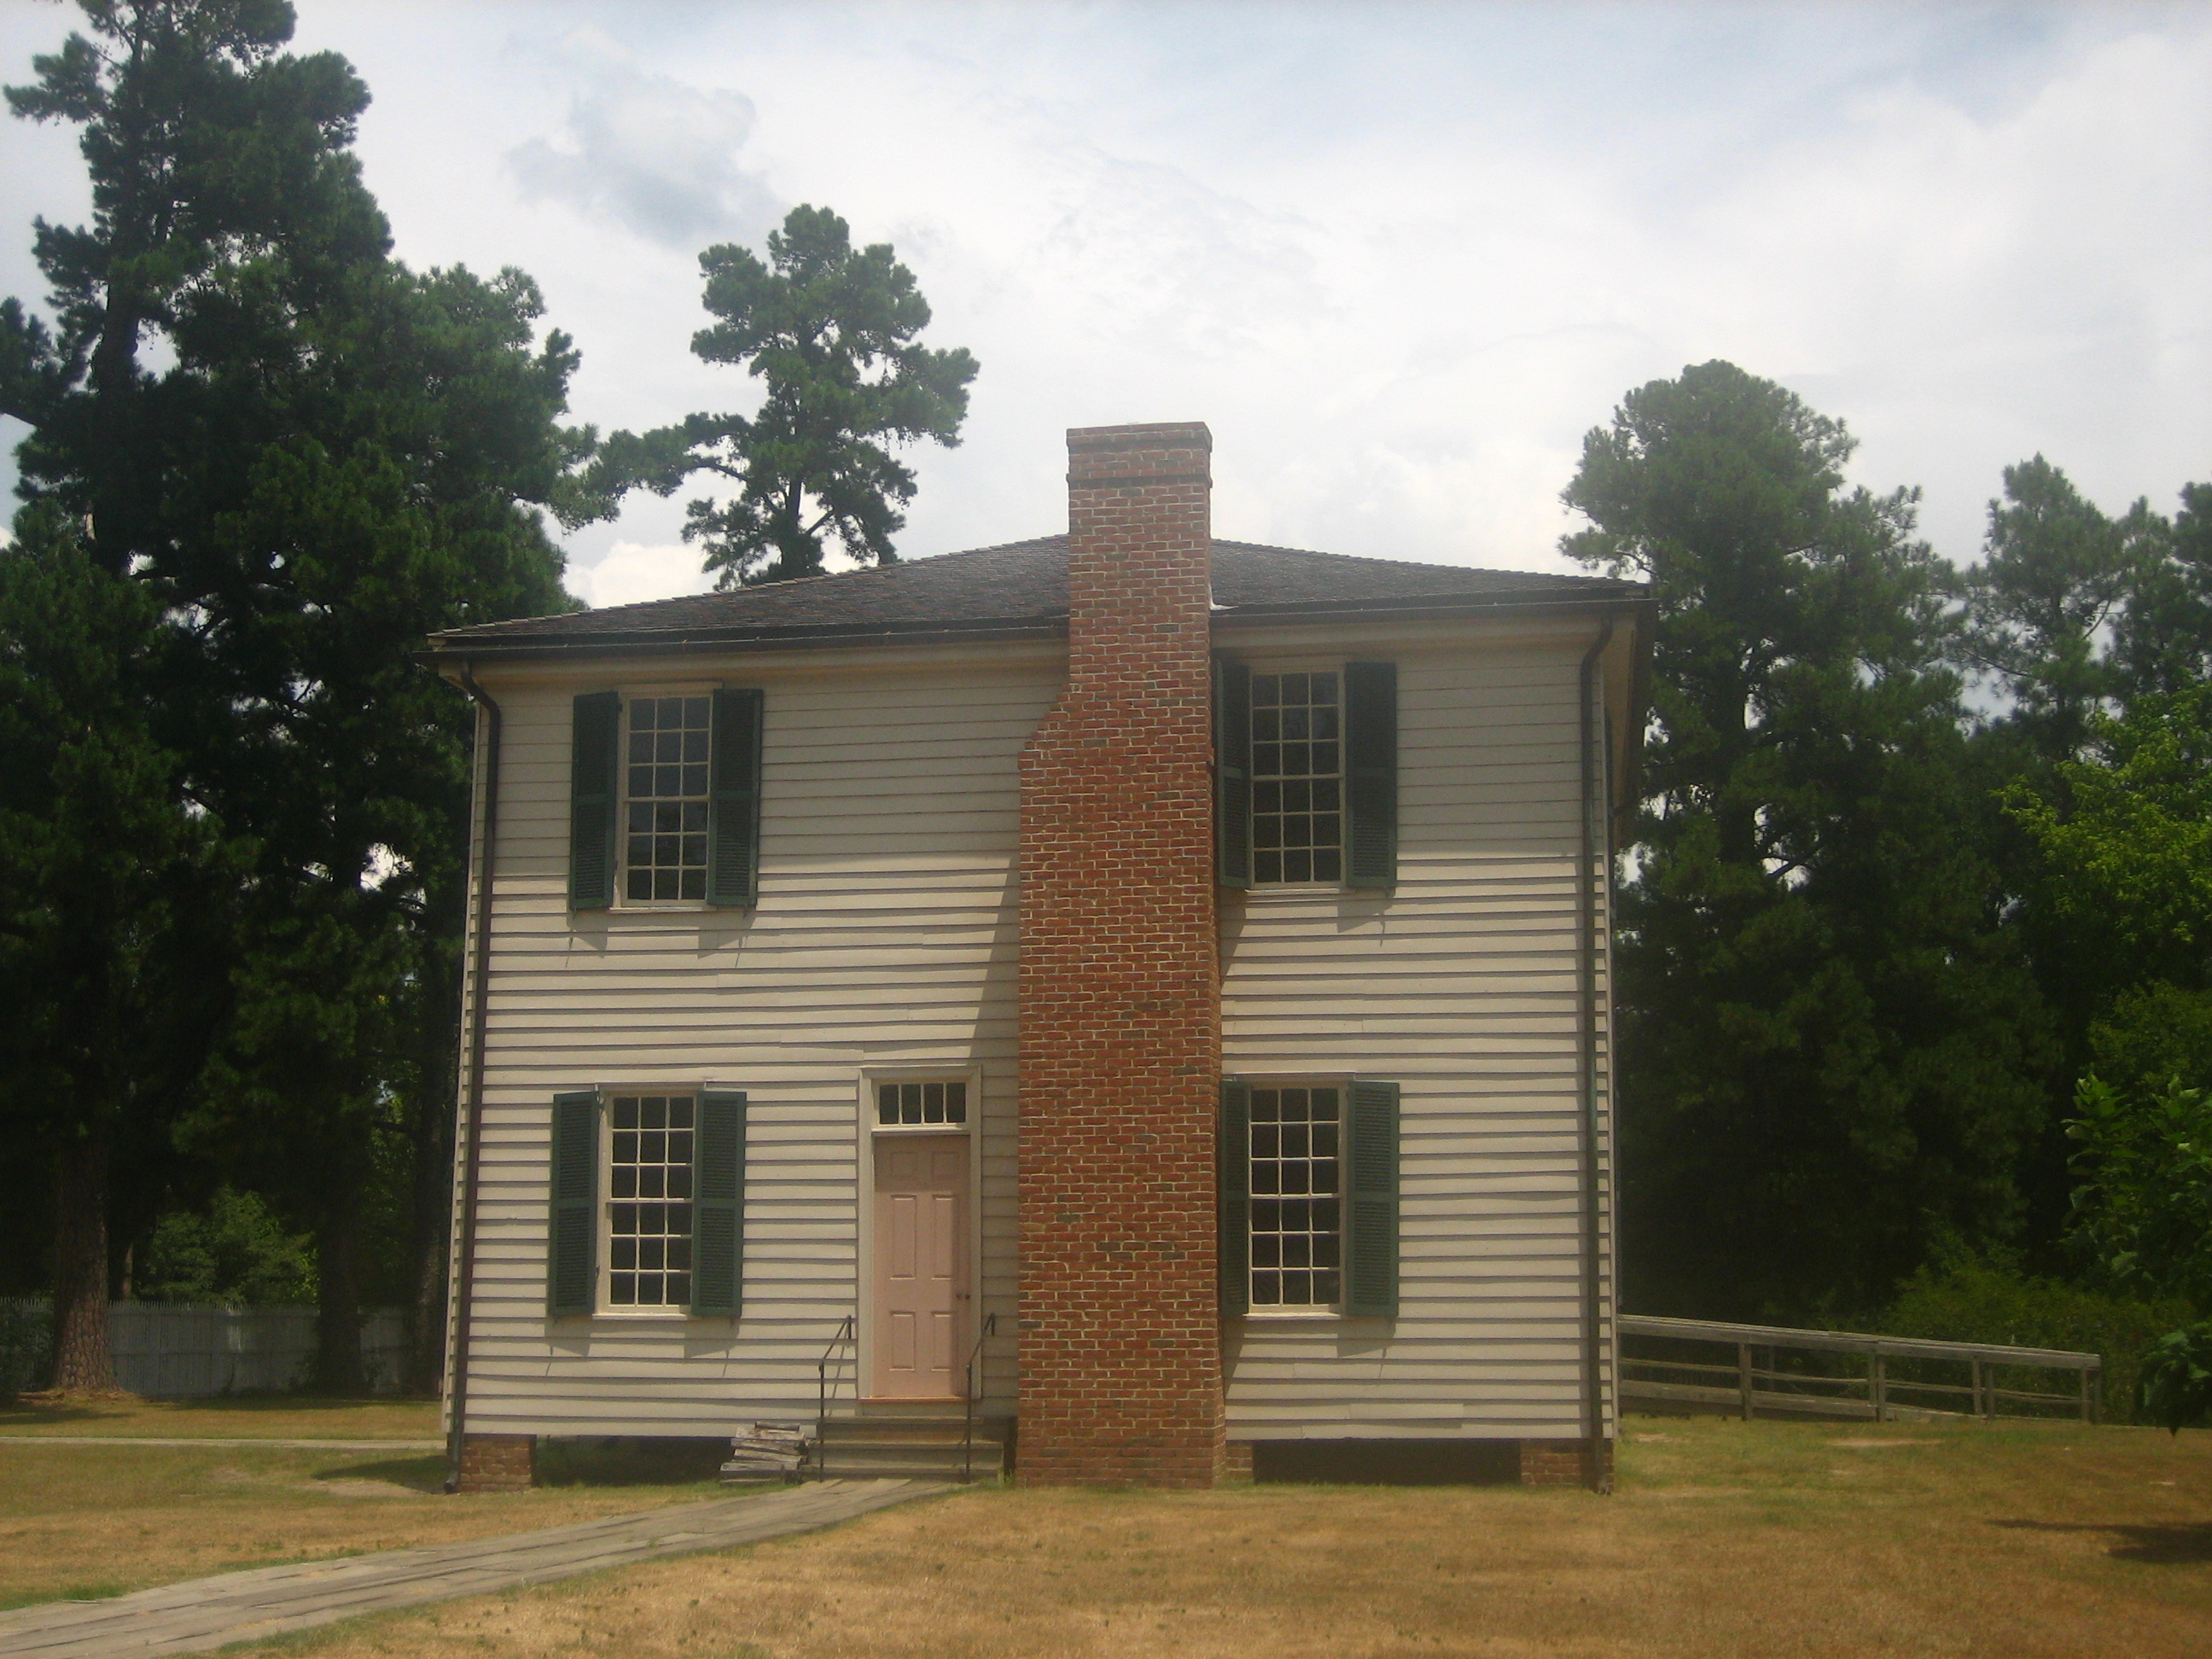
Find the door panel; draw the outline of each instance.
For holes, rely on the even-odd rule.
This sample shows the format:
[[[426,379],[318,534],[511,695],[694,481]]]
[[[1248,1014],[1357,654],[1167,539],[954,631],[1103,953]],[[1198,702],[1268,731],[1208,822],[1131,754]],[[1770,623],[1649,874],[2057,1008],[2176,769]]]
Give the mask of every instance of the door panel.
[[[875,1372],[871,1392],[875,1398],[957,1398],[963,1379],[958,1375],[967,1299],[968,1146],[966,1136],[882,1136],[875,1140]]]

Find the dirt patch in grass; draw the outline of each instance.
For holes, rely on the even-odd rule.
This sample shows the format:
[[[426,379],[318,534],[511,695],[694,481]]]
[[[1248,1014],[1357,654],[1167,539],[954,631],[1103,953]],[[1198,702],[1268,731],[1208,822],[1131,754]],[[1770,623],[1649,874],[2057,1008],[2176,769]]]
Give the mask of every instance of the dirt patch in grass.
[[[1838,1454],[1832,1426],[1689,1421],[1623,1446],[1619,1496],[1490,1488],[1252,1487],[1179,1495],[984,1490],[884,1512],[836,1530],[716,1555],[659,1563],[294,1637],[283,1645],[325,1659],[447,1659],[492,1650],[518,1659],[616,1652],[629,1659],[756,1654],[764,1659],[1014,1659],[1014,1656],[1189,1656],[1198,1659],[1400,1659],[1401,1656],[1982,1656],[2197,1659],[2212,1647],[2212,1437],[2126,1429],[1915,1428],[1874,1458]]]
[[[238,1568],[341,1556],[534,1529],[716,1495],[720,1489],[687,1467],[604,1450],[556,1451],[545,1460],[558,1484],[529,1492],[444,1497],[444,1458],[225,1445],[213,1439],[204,1448],[18,1444],[0,1449],[0,1607],[110,1595]]]
[[[286,1395],[230,1396],[184,1401],[153,1401],[126,1396],[9,1401],[0,1398],[0,1436],[31,1435],[325,1439],[434,1439],[441,1434],[439,1403],[434,1400],[332,1399]]]

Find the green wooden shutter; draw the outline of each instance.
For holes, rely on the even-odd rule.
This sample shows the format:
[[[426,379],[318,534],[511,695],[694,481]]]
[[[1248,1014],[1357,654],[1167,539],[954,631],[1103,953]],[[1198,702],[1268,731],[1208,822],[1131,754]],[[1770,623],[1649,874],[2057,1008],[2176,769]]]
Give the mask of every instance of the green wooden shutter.
[[[694,1279],[690,1309],[694,1314],[737,1316],[741,1310],[743,1255],[742,1238],[746,1133],[746,1094],[709,1088],[702,1093],[695,1146]]]
[[[1248,888],[1251,882],[1252,806],[1251,765],[1250,670],[1244,663],[1218,656],[1213,659],[1213,692],[1217,882],[1224,887]]]
[[[1243,1316],[1249,1311],[1251,1203],[1249,1193],[1249,1086],[1239,1079],[1223,1080],[1218,1144],[1218,1265],[1220,1310],[1224,1316]]]
[[[587,1314],[593,1310],[596,1295],[597,1176],[599,1161],[599,1097],[595,1091],[562,1093],[553,1097],[548,1247],[548,1306],[554,1315]]]
[[[1397,1083],[1362,1080],[1352,1081],[1348,1091],[1347,1147],[1348,1239],[1346,1311],[1356,1316],[1395,1316],[1398,1311],[1400,1207],[1399,1182],[1400,1093]]]
[[[1395,662],[1351,662],[1345,669],[1347,886],[1386,889],[1395,884],[1397,855],[1397,678]]]
[[[719,690],[714,695],[708,901],[716,906],[750,907],[757,901],[763,694],[757,689]]]
[[[577,695],[573,703],[571,798],[570,905],[574,910],[605,909],[612,902],[614,879],[621,702],[617,692]]]

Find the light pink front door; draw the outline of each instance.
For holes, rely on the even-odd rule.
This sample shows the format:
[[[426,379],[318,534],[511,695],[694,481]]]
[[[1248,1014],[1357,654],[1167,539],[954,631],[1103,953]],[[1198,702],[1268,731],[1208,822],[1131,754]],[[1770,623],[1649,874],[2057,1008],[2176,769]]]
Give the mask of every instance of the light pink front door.
[[[965,1356],[959,1352],[968,1285],[966,1239],[969,1148],[966,1136],[879,1136],[875,1140],[874,1327],[873,1397],[950,1399],[960,1395]]]

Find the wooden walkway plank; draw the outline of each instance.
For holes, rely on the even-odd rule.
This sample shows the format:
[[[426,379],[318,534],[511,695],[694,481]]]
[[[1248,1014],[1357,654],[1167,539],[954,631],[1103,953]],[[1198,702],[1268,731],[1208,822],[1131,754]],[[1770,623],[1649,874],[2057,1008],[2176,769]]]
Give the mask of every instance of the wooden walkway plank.
[[[126,1447],[202,1448],[214,1449],[230,1448],[263,1448],[358,1451],[388,1450],[435,1451],[445,1449],[447,1443],[442,1439],[357,1439],[256,1438],[203,1436],[189,1437],[55,1435],[0,1432],[0,1444],[51,1445],[100,1445]]]
[[[606,1567],[738,1546],[830,1525],[950,1487],[939,1483],[888,1480],[820,1482],[763,1496],[716,1499],[526,1534],[249,1571],[162,1586],[103,1601],[45,1603],[0,1613],[0,1656],[9,1659],[76,1659],[191,1653],[310,1627],[353,1616],[532,1584]]]

